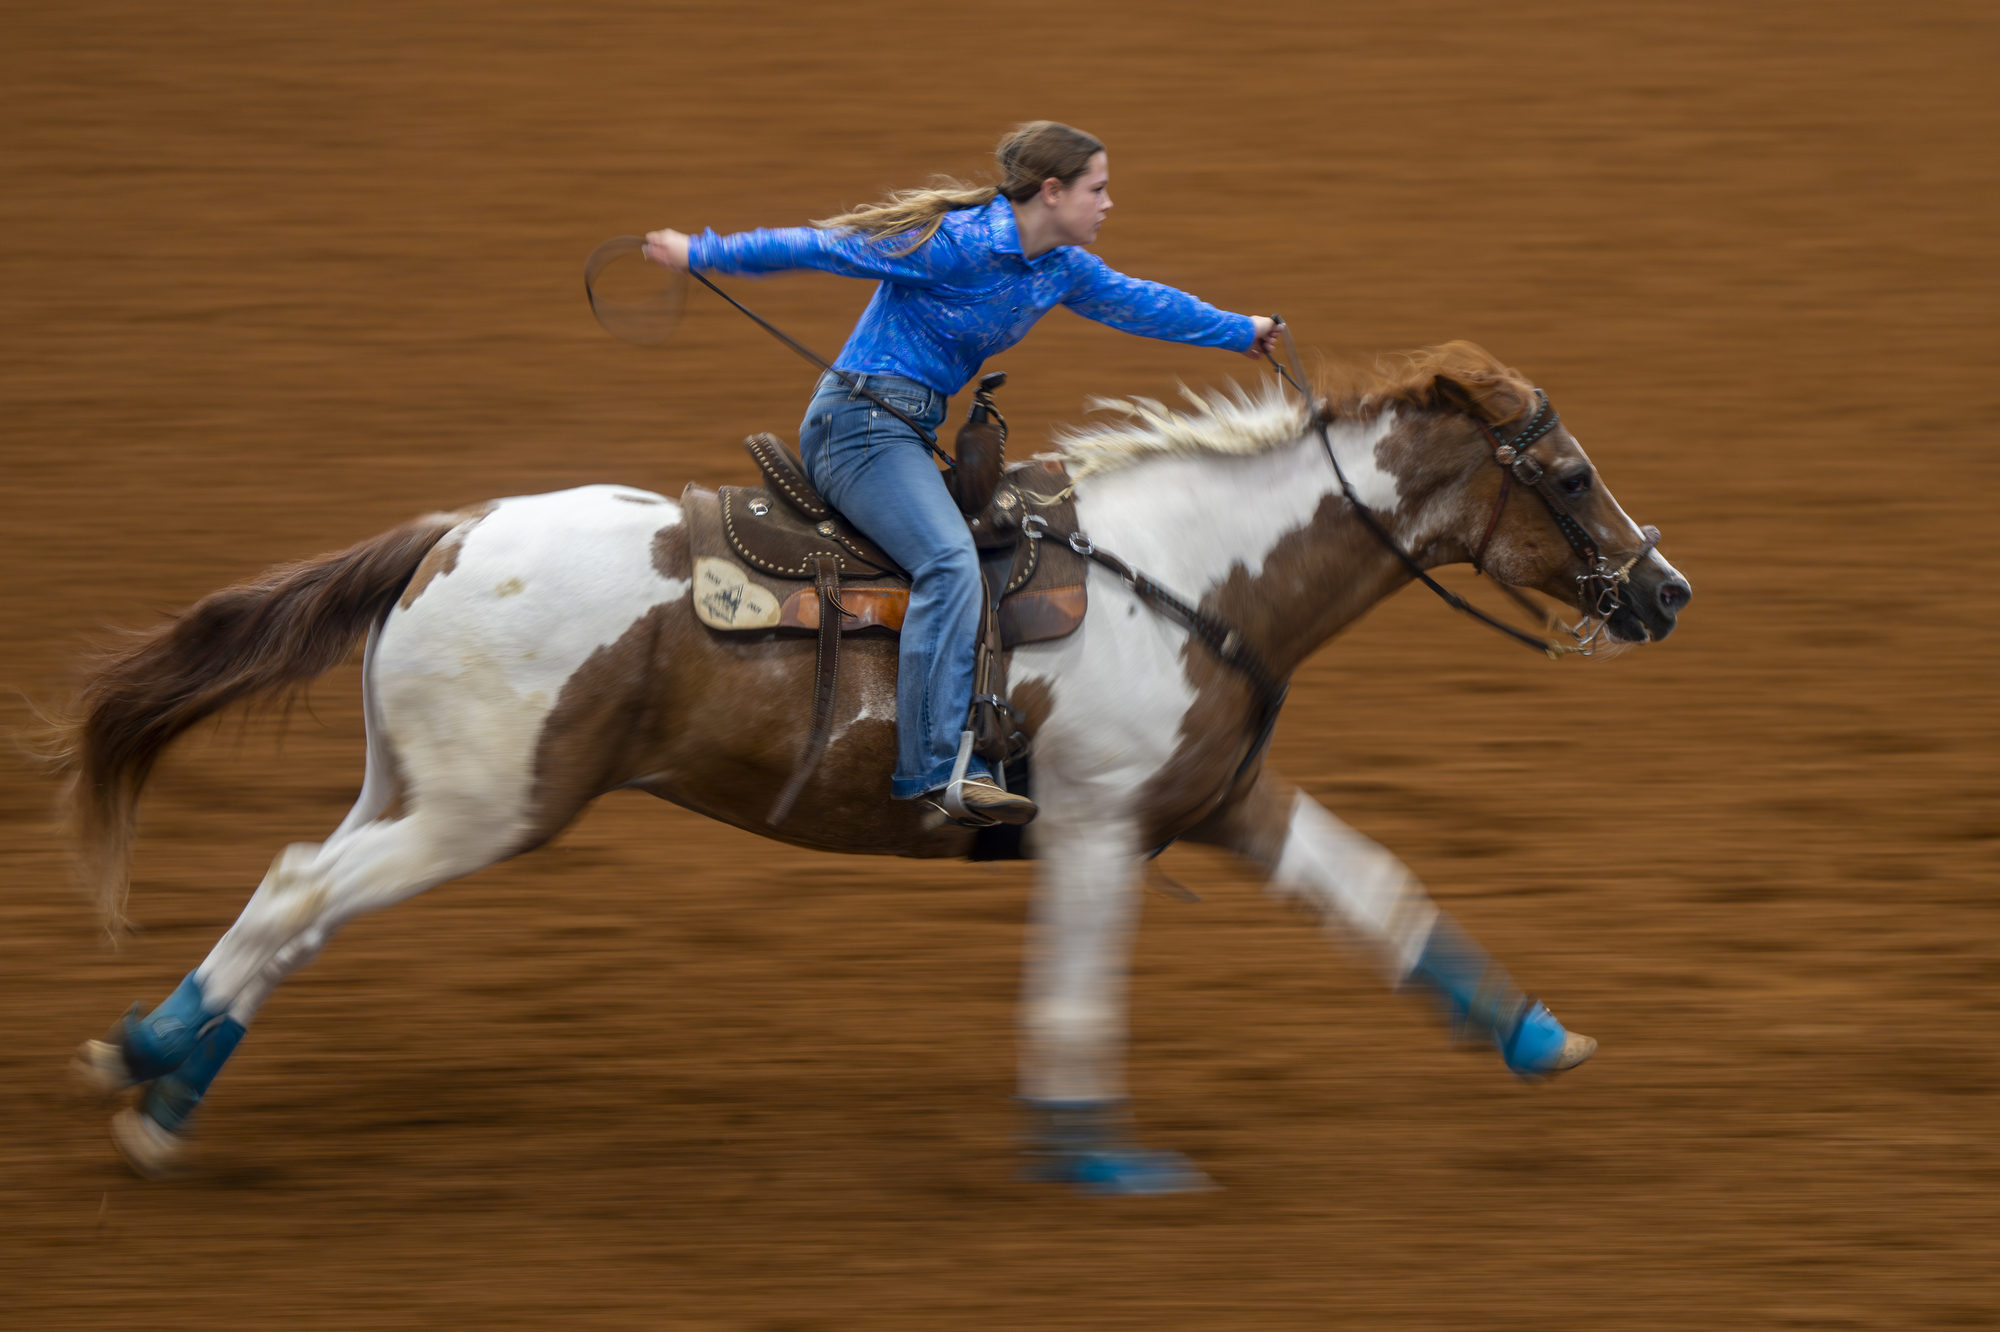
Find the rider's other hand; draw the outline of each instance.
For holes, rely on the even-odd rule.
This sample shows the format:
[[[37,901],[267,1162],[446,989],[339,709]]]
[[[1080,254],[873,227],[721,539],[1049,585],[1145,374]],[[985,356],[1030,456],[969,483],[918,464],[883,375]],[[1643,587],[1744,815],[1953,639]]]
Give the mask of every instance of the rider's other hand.
[[[1263,316],[1252,316],[1254,334],[1252,344],[1240,353],[1246,357],[1255,360],[1275,351],[1278,344],[1278,335],[1277,326],[1271,318]]]
[[[689,239],[685,234],[671,229],[662,229],[646,234],[642,253],[645,258],[675,270],[685,271],[688,267]]]

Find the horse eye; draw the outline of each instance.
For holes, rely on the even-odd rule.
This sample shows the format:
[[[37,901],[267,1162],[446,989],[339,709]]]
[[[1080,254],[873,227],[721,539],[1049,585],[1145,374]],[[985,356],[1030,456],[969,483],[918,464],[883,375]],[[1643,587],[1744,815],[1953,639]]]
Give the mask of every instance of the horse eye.
[[[1561,484],[1565,493],[1572,495],[1580,495],[1589,489],[1592,481],[1592,473],[1588,468],[1571,476],[1562,479]]]

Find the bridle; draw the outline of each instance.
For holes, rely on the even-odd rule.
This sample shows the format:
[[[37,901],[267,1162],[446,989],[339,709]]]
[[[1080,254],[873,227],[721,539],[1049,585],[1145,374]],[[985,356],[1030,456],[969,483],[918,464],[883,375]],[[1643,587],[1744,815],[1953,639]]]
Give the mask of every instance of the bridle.
[[[1575,650],[1585,656],[1623,602],[1623,591],[1635,566],[1655,549],[1662,538],[1658,529],[1649,525],[1640,528],[1645,543],[1620,565],[1614,566],[1576,516],[1563,493],[1546,468],[1526,450],[1554,430],[1561,420],[1542,390],[1535,390],[1539,408],[1512,436],[1503,437],[1493,425],[1474,413],[1473,418],[1492,448],[1493,459],[1502,470],[1502,483],[1482,538],[1471,559],[1476,573],[1485,573],[1483,559],[1509,499],[1514,481],[1534,491],[1587,571],[1578,575],[1579,604],[1587,608],[1576,626],[1554,624],[1575,639]],[[1507,584],[1499,583],[1518,603],[1536,609]]]
[[[1576,625],[1565,624],[1504,582],[1494,581],[1518,605],[1544,619],[1545,630],[1565,636],[1568,643],[1535,637],[1489,615],[1442,586],[1400,544],[1359,497],[1340,464],[1328,433],[1328,418],[1304,386],[1306,377],[1288,324],[1273,315],[1286,349],[1289,369],[1267,351],[1266,358],[1282,379],[1306,400],[1310,418],[1349,505],[1375,537],[1410,573],[1449,605],[1552,659],[1569,654],[1591,656],[1614,613],[1622,606],[1632,570],[1657,546],[1661,538],[1657,527],[1641,527],[1646,542],[1623,563],[1615,566],[1606,558],[1544,466],[1526,451],[1553,431],[1561,420],[1543,392],[1537,388],[1538,411],[1512,435],[1504,436],[1476,412],[1467,410],[1492,447],[1493,460],[1502,470],[1502,482],[1495,505],[1472,560],[1476,572],[1484,573],[1484,558],[1516,481],[1535,491],[1586,570],[1578,576],[1579,604],[1586,608]]]

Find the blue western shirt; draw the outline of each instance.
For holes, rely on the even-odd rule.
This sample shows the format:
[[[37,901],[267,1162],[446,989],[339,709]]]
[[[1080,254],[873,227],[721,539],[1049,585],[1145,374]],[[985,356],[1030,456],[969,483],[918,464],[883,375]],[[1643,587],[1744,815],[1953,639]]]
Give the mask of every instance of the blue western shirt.
[[[1225,312],[1175,288],[1122,275],[1080,247],[1061,246],[1025,259],[1011,205],[1003,196],[986,205],[949,212],[934,237],[909,255],[893,255],[902,239],[879,240],[857,231],[810,228],[762,229],[723,236],[710,229],[690,239],[689,263],[701,271],[750,276],[807,267],[881,282],[834,364],[856,374],[904,375],[949,397],[970,380],[985,360],[1019,342],[1039,319],[1057,304],[1120,330],[1165,340],[1237,350],[1249,347],[1255,329],[1247,316]]]

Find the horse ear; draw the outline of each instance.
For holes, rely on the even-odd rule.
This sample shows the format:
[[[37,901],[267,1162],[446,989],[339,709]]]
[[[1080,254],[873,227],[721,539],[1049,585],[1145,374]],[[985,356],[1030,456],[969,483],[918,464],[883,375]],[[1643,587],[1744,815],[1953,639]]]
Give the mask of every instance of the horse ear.
[[[1436,374],[1433,380],[1433,388],[1438,404],[1450,409],[1467,413],[1483,420],[1487,417],[1482,406],[1464,384],[1444,374]]]
[[[1477,379],[1470,384],[1444,374],[1436,374],[1432,385],[1437,405],[1464,412],[1489,425],[1497,425],[1518,419],[1533,407],[1533,400],[1506,379]]]

